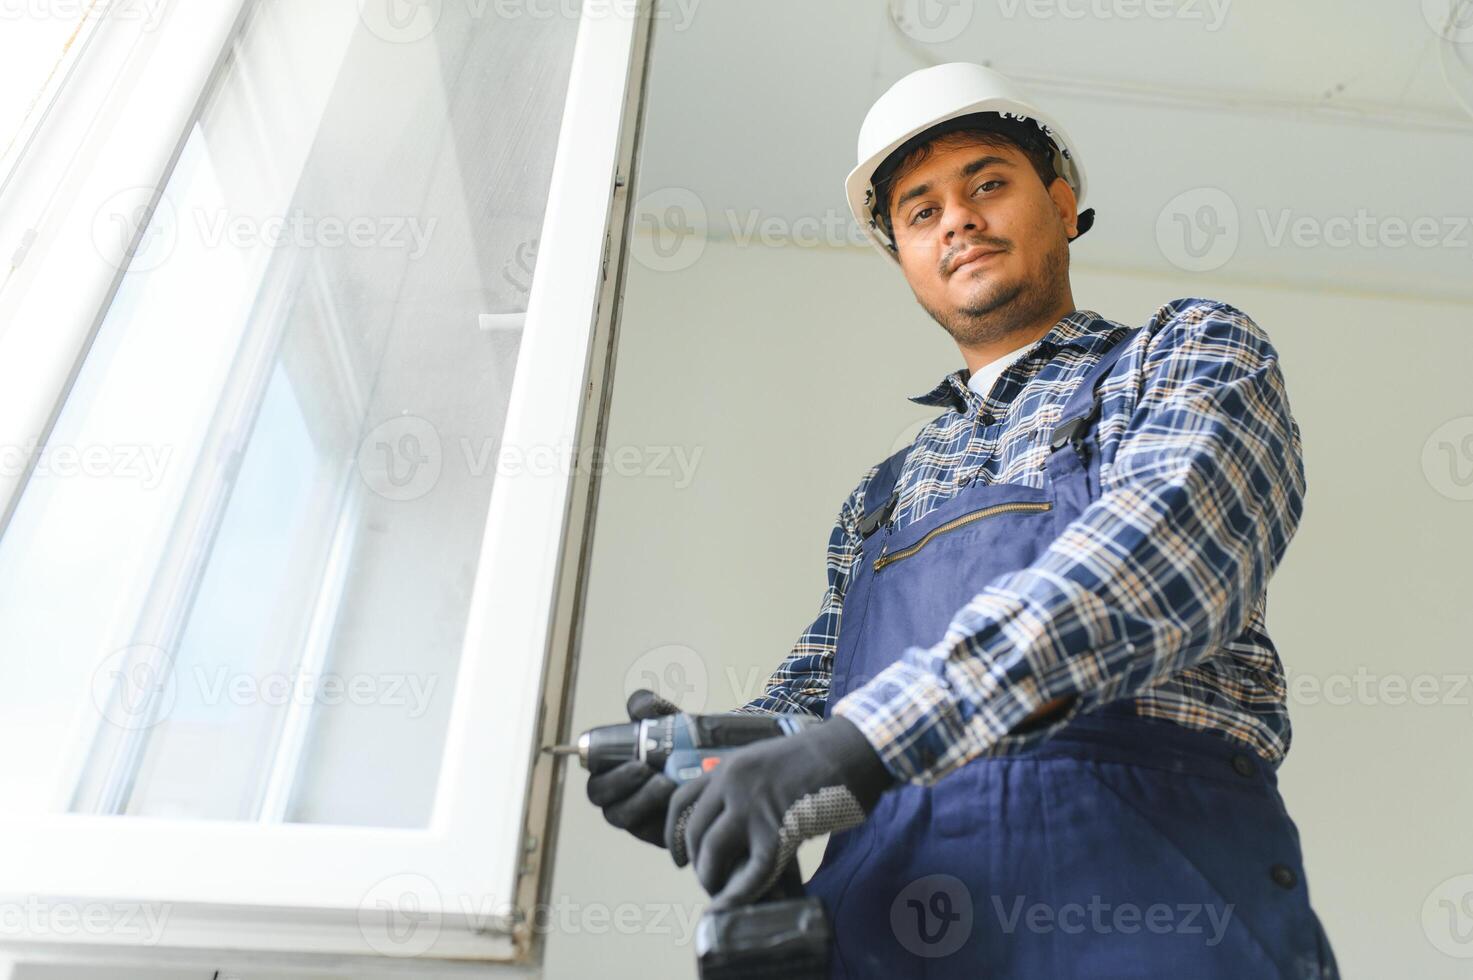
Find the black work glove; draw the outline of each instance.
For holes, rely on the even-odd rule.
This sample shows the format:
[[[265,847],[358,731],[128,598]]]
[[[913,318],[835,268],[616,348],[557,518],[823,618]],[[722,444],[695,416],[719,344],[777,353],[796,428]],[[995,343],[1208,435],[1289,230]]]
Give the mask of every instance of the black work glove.
[[[588,777],[586,790],[589,801],[602,808],[605,819],[614,826],[628,831],[641,840],[661,847],[665,846],[663,834],[667,807],[677,783],[640,760],[632,758],[607,771]],[[638,689],[629,696],[626,708],[631,720],[636,721],[677,713],[679,708],[648,689]]]
[[[732,751],[714,769],[679,787],[669,803],[664,838],[678,867],[692,862],[701,885],[713,898],[711,908],[720,909],[751,902],[763,897],[793,861],[799,844],[810,837],[847,829],[861,823],[872,811],[882,792],[898,784],[860,729],[846,718],[836,716],[792,735],[759,741]]]

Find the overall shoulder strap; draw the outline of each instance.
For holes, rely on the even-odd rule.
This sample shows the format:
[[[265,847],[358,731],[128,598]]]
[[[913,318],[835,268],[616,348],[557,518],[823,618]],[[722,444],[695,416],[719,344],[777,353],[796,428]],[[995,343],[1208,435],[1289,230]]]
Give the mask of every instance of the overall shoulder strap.
[[[1097,419],[1100,409],[1099,385],[1109,374],[1120,357],[1143,328],[1137,327],[1128,331],[1113,345],[1101,355],[1100,359],[1080,382],[1065,405],[1061,418],[1052,431],[1051,446],[1053,450],[1060,449],[1067,442],[1081,438]]]
[[[1105,352],[1087,375],[1083,378],[1066,404],[1062,419],[1053,430],[1052,447],[1057,450],[1068,441],[1083,434],[1099,413],[1098,385],[1109,373],[1129,344],[1142,328],[1138,327],[1127,332]],[[897,481],[911,447],[907,446],[886,458],[866,487],[863,505],[863,515],[858,525],[862,537],[867,538],[890,516],[898,500]]]
[[[881,523],[889,517],[898,499],[897,481],[911,446],[906,446],[890,456],[880,464],[879,469],[867,485],[863,503],[863,515],[858,525],[862,538],[866,538],[876,530]]]

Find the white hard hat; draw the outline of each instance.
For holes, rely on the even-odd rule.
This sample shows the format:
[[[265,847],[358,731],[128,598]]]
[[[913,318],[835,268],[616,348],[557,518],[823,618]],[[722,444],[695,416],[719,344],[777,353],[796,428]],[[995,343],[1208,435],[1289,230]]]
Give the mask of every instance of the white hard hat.
[[[845,192],[852,212],[871,242],[898,265],[898,256],[890,239],[872,212],[876,196],[872,180],[877,169],[908,140],[946,121],[974,113],[995,112],[1004,118],[1033,121],[1052,145],[1054,170],[1070,184],[1080,205],[1085,201],[1086,178],[1074,144],[1054,118],[1035,107],[1014,82],[985,66],[958,61],[917,70],[898,80],[872,105],[859,131],[856,166],[845,179]],[[1086,232],[1093,222],[1093,208],[1079,212],[1076,238]]]

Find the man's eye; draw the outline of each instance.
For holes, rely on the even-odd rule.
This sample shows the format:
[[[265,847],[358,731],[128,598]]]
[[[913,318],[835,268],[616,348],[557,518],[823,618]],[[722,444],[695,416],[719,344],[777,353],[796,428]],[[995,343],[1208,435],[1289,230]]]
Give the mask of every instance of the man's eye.
[[[922,220],[924,220],[924,216],[936,208],[926,207],[915,213],[909,223],[913,225]],[[1003,186],[1006,182],[1000,179],[995,179],[982,182],[973,193],[975,197],[976,192],[992,185]]]

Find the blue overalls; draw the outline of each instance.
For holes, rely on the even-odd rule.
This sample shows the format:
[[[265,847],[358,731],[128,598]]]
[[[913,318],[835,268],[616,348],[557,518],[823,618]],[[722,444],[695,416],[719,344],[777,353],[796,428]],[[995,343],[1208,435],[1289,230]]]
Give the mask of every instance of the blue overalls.
[[[865,823],[831,837],[806,893],[823,898],[835,936],[832,977],[941,977],[1034,980],[1145,978],[1325,980],[1339,976],[1329,944],[1308,899],[1297,828],[1283,807],[1273,767],[1244,743],[1163,720],[1140,717],[1126,698],[1079,716],[1036,748],[1016,756],[977,758],[928,787],[905,783],[884,794]],[[1135,332],[1109,350],[1066,403],[1046,466],[1045,488],[971,482],[915,523],[897,529],[887,522],[904,451],[887,460],[869,487],[860,531],[866,535],[847,590],[825,716],[834,703],[895,660],[906,647],[939,641],[953,614],[993,578],[1029,565],[1100,492],[1095,424],[1099,413],[1097,388]]]

